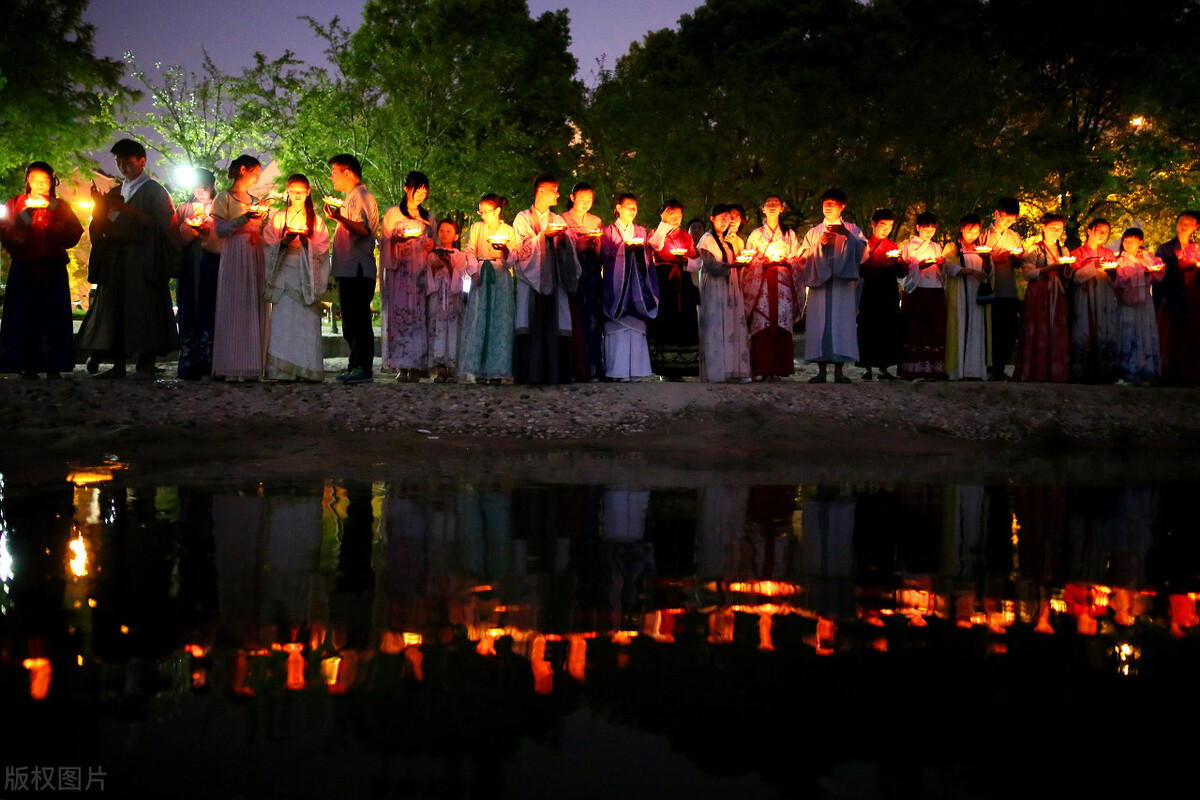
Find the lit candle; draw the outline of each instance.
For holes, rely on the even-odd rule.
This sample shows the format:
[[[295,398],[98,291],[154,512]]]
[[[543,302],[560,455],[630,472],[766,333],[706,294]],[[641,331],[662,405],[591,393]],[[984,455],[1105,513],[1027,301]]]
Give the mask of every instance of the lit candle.
[[[401,230],[401,235],[406,238],[415,238],[421,236],[423,229],[420,227],[406,227]]]
[[[993,248],[985,245],[975,247],[975,252],[979,254],[990,254]]]
[[[772,262],[777,262],[782,261],[784,253],[784,248],[782,242],[772,242],[766,249],[765,255],[768,260]]]
[[[1059,257],[1059,263],[1061,264],[1068,265],[1076,263],[1076,258],[1069,256],[1065,257]]]
[[[1109,270],[1115,269],[1118,265],[1118,262],[1114,261],[1102,261],[1101,264],[1102,268]]]
[[[335,208],[342,208],[344,201],[342,199],[331,196],[324,196],[323,201],[324,205]]]
[[[899,257],[901,253],[901,249],[894,249],[887,251],[886,255],[890,258],[895,258]]]
[[[562,222],[550,221],[543,230],[547,233],[552,234],[557,233],[561,231],[566,227]]]
[[[684,248],[674,247],[669,249],[669,253],[673,256],[681,256],[686,255],[688,249]]]
[[[736,263],[748,263],[752,261],[756,254],[754,250],[746,249],[736,256]]]
[[[640,246],[644,245],[644,238],[632,238],[625,240],[625,246]]]
[[[488,237],[488,243],[494,246],[507,245],[508,237],[505,233],[495,233]]]
[[[46,208],[49,204],[48,198],[35,195],[31,195],[27,197],[25,204],[25,208]]]

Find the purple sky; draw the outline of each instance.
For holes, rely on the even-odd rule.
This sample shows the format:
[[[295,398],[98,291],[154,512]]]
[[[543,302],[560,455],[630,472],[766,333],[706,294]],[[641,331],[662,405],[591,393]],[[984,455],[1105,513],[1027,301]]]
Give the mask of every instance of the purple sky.
[[[155,62],[198,68],[204,46],[221,69],[234,72],[249,64],[251,54],[257,50],[272,59],[289,48],[305,61],[316,62],[322,58],[320,43],[298,17],[308,15],[324,23],[335,16],[356,28],[361,22],[362,0],[257,0],[199,0],[195,2],[146,3],[141,0],[93,0],[84,17],[96,27],[96,54],[120,59],[126,50],[133,51],[142,67],[151,68]],[[558,0],[529,0],[531,15],[566,7],[571,20],[573,53],[580,64],[579,77],[593,85],[597,58],[606,53],[610,68],[634,40],[640,40],[648,31],[675,26],[680,16],[696,8],[701,0],[658,0],[652,4],[639,0],[613,0],[565,2]]]

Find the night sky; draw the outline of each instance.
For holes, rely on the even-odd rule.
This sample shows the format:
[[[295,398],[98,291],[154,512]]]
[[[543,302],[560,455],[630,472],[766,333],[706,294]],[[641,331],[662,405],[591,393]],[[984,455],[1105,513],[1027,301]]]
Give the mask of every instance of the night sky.
[[[233,72],[249,65],[256,50],[273,59],[289,48],[303,60],[318,63],[323,60],[321,43],[299,17],[308,14],[324,24],[337,15],[343,23],[356,28],[361,22],[362,0],[197,0],[193,2],[147,4],[139,0],[93,0],[84,18],[96,26],[95,48],[98,55],[119,58],[128,50],[134,51],[140,65],[149,69],[156,62],[198,68],[205,46],[219,68]],[[530,0],[531,16],[565,7],[571,20],[572,50],[580,65],[579,77],[593,85],[597,58],[606,53],[609,67],[648,31],[675,26],[680,16],[697,8],[700,0],[659,0],[651,4],[640,0],[615,0],[564,2],[560,0]]]

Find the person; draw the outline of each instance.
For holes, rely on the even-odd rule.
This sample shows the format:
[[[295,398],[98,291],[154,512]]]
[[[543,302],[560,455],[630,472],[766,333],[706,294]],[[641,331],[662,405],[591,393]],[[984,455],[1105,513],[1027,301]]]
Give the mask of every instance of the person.
[[[850,379],[843,374],[844,364],[856,362],[859,356],[855,319],[859,268],[867,242],[857,226],[845,223],[841,217],[848,201],[845,193],[839,189],[830,189],[822,195],[823,222],[811,228],[805,235],[800,254],[804,262],[803,280],[808,289],[805,359],[818,364],[818,374],[809,380],[813,383],[826,383],[828,363],[834,364],[834,382],[849,383]]]
[[[337,223],[333,239],[332,275],[337,279],[339,303],[343,324],[343,336],[350,348],[347,371],[338,376],[339,382],[351,384],[373,381],[374,335],[371,304],[374,298],[377,275],[375,255],[375,234],[379,224],[378,206],[375,199],[362,182],[362,166],[354,155],[342,153],[329,159],[333,189],[346,195],[341,205],[326,203],[325,214]]]
[[[781,219],[785,206],[779,195],[768,195],[762,205],[763,225],[750,233],[745,247],[755,255],[743,270],[743,289],[750,332],[750,362],[752,377],[773,380],[794,374],[793,327],[803,305],[803,297],[797,290],[803,265],[800,256],[800,246],[795,232],[782,224]]]
[[[591,213],[595,198],[594,188],[584,182],[579,182],[571,190],[572,207],[562,215],[568,226],[566,232],[574,246],[581,270],[578,288],[569,297],[572,320],[572,362],[574,377],[580,380],[597,381],[605,375],[603,292],[604,288],[599,257],[600,239],[602,224],[600,217]]]
[[[701,237],[697,247],[700,257],[700,379],[707,382],[749,382],[751,378],[744,295],[741,286],[741,271],[733,250],[737,239],[730,222],[729,205],[717,204],[710,211],[710,229]]]
[[[262,245],[262,227],[267,205],[250,193],[261,175],[261,164],[254,156],[242,155],[232,161],[227,172],[233,186],[215,197],[212,209],[217,234],[223,239],[217,287],[212,373],[214,377],[257,380],[263,377],[265,370],[269,317],[269,308],[265,293],[266,287],[265,266]]]
[[[444,219],[437,226],[438,245],[428,254],[427,279],[427,304],[426,313],[428,352],[427,366],[433,373],[434,381],[439,383],[452,382],[456,373],[463,306],[463,288],[466,271],[466,255],[455,247],[459,232],[457,225],[452,219]]]
[[[97,284],[94,300],[75,340],[79,356],[108,355],[114,367],[95,376],[102,379],[127,377],[126,355],[136,353],[135,370],[127,376],[136,380],[155,380],[155,358],[179,347],[168,281],[177,274],[180,256],[172,232],[173,205],[167,191],[145,171],[146,149],[133,139],[121,139],[110,150],[125,181],[102,196],[93,185],[92,198],[95,204],[90,229],[92,248],[88,269],[88,281]]]
[[[888,367],[900,364],[902,334],[900,320],[900,292],[898,279],[906,270],[898,265],[899,245],[889,238],[894,227],[895,215],[890,209],[877,209],[871,217],[872,233],[868,239],[863,262],[860,266],[860,293],[857,318],[859,353],[858,366],[864,368],[863,381],[874,380],[873,369],[877,369],[879,380],[895,380],[895,376],[888,372]]]
[[[1200,244],[1192,241],[1200,220],[1200,211],[1184,211],[1176,218],[1177,237],[1157,248],[1155,255],[1164,262],[1165,272],[1162,282],[1155,288],[1155,294],[1162,358],[1162,378],[1165,383],[1186,386],[1200,385],[1200,282],[1197,278],[1197,265],[1200,260]]]
[[[659,292],[656,272],[648,266],[653,260],[652,246],[647,239],[645,228],[635,223],[638,207],[637,199],[633,194],[623,193],[618,196],[614,223],[604,228],[601,240],[601,261],[603,265],[604,289],[606,376],[611,379],[626,381],[651,376],[652,370],[646,336],[647,322],[658,314]]]
[[[1144,234],[1139,228],[1129,228],[1122,234],[1120,254],[1117,258],[1112,285],[1118,305],[1118,317],[1120,366],[1124,380],[1136,384],[1145,384],[1160,376],[1160,348],[1158,324],[1155,315],[1150,286],[1163,280],[1165,273],[1165,264],[1161,259],[1143,250]]]
[[[700,263],[692,237],[682,229],[683,207],[678,200],[668,199],[660,209],[660,222],[649,240],[652,247],[657,284],[661,293],[657,316],[647,322],[647,334],[651,363],[654,373],[669,381],[698,376],[700,363],[698,310],[700,297],[697,275]]]
[[[0,372],[20,373],[22,378],[35,379],[43,372],[47,378],[57,378],[73,369],[71,305],[67,250],[77,244],[84,231],[69,204],[56,196],[57,178],[52,167],[44,161],[33,161],[25,169],[25,191],[6,202],[4,219],[0,219],[0,242],[12,257],[4,295],[3,316],[0,320]]]
[[[946,309],[943,270],[943,249],[933,241],[938,225],[938,217],[930,212],[921,212],[915,219],[916,235],[901,247],[900,261],[907,269],[901,285],[905,294],[901,314],[904,335],[899,377],[911,380],[945,379]]]
[[[746,216],[745,211],[740,204],[729,204],[729,216],[730,220],[729,233],[730,238],[728,240],[733,249],[735,258],[740,255],[746,246],[743,238],[740,233],[745,221]]]
[[[217,291],[222,240],[218,235],[211,211],[215,196],[215,175],[207,169],[196,169],[192,200],[177,206],[174,222],[183,244],[181,271],[177,283],[177,299],[180,350],[176,376],[183,380],[197,380],[212,373],[212,365]]]
[[[979,303],[979,293],[982,285],[992,277],[991,252],[977,242],[981,232],[981,220],[977,215],[967,214],[959,220],[959,235],[956,241],[947,244],[943,252],[945,277],[946,326],[945,369],[949,380],[984,380],[987,376],[987,368],[990,358],[990,315],[988,305]]]
[[[380,237],[381,247],[382,354],[381,368],[397,370],[396,380],[415,382],[420,379],[427,363],[428,347],[426,324],[426,299],[429,255],[433,250],[437,227],[435,216],[421,205],[429,196],[429,181],[426,175],[418,171],[409,171],[404,185],[405,201],[387,210],[383,217]]]
[[[543,172],[534,179],[534,201],[531,207],[520,212],[515,219],[517,288],[514,359],[514,375],[517,383],[549,384],[570,382],[572,375],[570,363],[571,323],[568,294],[577,288],[581,269],[570,238],[562,235],[567,223],[562,217],[550,210],[559,202],[559,182],[554,176]]]
[[[1024,249],[1021,237],[1012,227],[1020,215],[1020,204],[1016,198],[1002,197],[996,203],[992,223],[980,236],[979,245],[991,248],[991,259],[993,267],[993,299],[991,303],[992,329],[992,360],[990,371],[992,380],[1007,380],[1005,369],[1012,355],[1019,330],[1020,306],[1018,281],[1020,264]]]
[[[467,272],[471,279],[471,290],[467,298],[464,314],[459,366],[460,372],[472,374],[476,381],[497,384],[512,377],[515,308],[512,265],[515,259],[511,246],[515,244],[516,236],[513,228],[501,219],[502,212],[508,203],[507,199],[489,192],[481,197],[478,208],[481,221],[474,223],[470,231],[465,251]]]
[[[1106,219],[1091,220],[1087,228],[1087,240],[1070,254],[1076,259],[1071,272],[1074,290],[1071,294],[1069,323],[1070,337],[1070,362],[1069,377],[1071,381],[1093,383],[1110,383],[1122,376],[1118,343],[1118,311],[1112,283],[1112,267],[1118,255],[1105,246],[1112,230]]]
[[[1065,382],[1069,371],[1069,346],[1067,300],[1062,269],[1071,265],[1069,250],[1060,241],[1065,231],[1065,219],[1059,214],[1047,213],[1041,219],[1042,239],[1022,255],[1022,270],[1028,284],[1013,378],[1018,380]]]
[[[266,292],[271,303],[270,332],[266,363],[266,377],[277,380],[302,380],[320,382],[324,380],[324,372],[321,335],[322,296],[326,289],[329,273],[329,238],[325,220],[316,214],[307,177],[301,174],[292,174],[286,181],[286,207],[272,215],[263,229]]]

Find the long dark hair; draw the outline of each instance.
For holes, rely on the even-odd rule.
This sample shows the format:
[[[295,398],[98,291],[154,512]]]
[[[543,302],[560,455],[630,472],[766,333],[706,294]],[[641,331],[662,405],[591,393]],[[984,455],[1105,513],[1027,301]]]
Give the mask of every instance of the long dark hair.
[[[40,171],[45,173],[49,176],[50,180],[49,198],[56,198],[56,188],[59,182],[53,169],[49,164],[43,161],[34,161],[29,164],[25,171],[25,192],[27,195],[31,193],[31,189],[29,181],[29,174],[33,171]]]
[[[228,177],[231,182],[236,182],[242,173],[243,169],[250,170],[256,167],[262,168],[261,162],[256,158],[247,154],[243,154],[231,162],[228,168]]]
[[[430,189],[430,183],[428,178],[424,173],[414,170],[408,173],[405,180],[404,187],[406,191],[406,197],[405,202],[400,204],[401,214],[407,218],[413,219],[408,215],[408,200],[407,195],[410,191],[414,193],[418,189],[423,188]],[[418,213],[423,220],[429,221],[429,211],[422,205],[418,205]]]
[[[314,229],[316,217],[315,210],[312,199],[310,182],[305,175],[297,173],[290,175],[287,179],[286,184],[297,183],[302,183],[305,187],[310,189],[310,193],[305,197],[305,205],[307,229],[310,236]],[[288,205],[290,206],[290,197]]]

